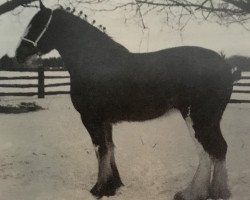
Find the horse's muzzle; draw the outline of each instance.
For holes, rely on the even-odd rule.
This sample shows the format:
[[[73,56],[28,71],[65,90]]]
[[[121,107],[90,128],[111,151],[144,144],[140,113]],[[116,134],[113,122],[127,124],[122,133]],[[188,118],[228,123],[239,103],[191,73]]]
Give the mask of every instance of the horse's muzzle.
[[[16,58],[18,63],[21,64],[22,64],[26,61],[26,57],[19,54],[16,54]]]
[[[16,58],[18,63],[22,64],[26,62],[29,58],[37,53],[37,48],[34,47],[28,44],[22,42],[18,48],[17,47],[16,54]]]
[[[29,60],[30,58],[37,55],[35,51],[31,52],[27,52],[27,53],[20,51],[22,52],[17,51],[16,54],[16,58],[18,63],[22,64]]]

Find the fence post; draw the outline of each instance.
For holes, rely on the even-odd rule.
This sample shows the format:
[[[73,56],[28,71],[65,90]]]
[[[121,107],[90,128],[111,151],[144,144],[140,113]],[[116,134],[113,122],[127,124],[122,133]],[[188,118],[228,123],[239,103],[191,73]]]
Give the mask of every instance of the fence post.
[[[45,79],[44,72],[44,67],[42,66],[38,66],[38,98],[44,98],[45,94],[44,79]]]

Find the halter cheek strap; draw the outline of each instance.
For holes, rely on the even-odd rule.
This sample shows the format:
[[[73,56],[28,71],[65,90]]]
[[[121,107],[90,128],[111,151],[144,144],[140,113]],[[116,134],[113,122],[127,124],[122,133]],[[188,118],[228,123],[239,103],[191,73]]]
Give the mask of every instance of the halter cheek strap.
[[[22,40],[30,43],[35,47],[37,47],[38,43],[48,28],[50,23],[52,19],[53,10],[51,10],[51,13],[49,18],[41,33],[39,35],[35,41],[33,41],[25,37],[22,38]]]

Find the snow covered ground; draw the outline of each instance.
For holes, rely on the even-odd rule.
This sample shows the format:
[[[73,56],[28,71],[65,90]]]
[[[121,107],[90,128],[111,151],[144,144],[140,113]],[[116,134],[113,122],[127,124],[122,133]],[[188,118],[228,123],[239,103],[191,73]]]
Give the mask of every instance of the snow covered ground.
[[[80,119],[78,114],[73,108],[68,95],[61,95],[41,99],[31,98],[27,99],[21,98],[13,100],[2,99],[0,103],[12,103],[35,101],[46,109],[37,112],[22,114],[0,114],[0,200],[94,200],[89,191],[95,182],[97,173],[97,162],[90,138]],[[113,134],[116,146],[116,159],[125,187],[118,191],[118,196],[107,198],[111,200],[171,200],[176,192],[184,187],[191,179],[196,169],[198,160],[195,147],[183,120],[178,112],[173,110],[168,114],[158,119],[141,123],[122,123],[115,125]],[[250,116],[250,105],[246,104],[236,105],[230,104],[227,108],[222,121],[222,130],[229,146],[227,159],[229,175],[229,182],[232,192],[232,200],[250,200]]]

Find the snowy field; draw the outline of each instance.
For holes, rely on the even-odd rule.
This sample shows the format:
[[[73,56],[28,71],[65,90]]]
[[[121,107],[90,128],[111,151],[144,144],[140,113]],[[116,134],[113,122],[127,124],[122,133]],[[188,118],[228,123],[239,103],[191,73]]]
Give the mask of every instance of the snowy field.
[[[0,200],[94,200],[89,191],[95,182],[97,174],[97,162],[90,138],[86,130],[81,123],[78,113],[73,108],[68,95],[46,97],[46,99],[26,98],[20,97],[19,100],[8,100],[13,98],[2,99],[0,103],[36,102],[46,109],[41,111],[23,114],[0,114]],[[162,118],[142,123],[121,123],[114,126],[114,138],[116,146],[116,160],[125,186],[119,190],[117,196],[103,199],[118,200],[172,200],[175,192],[183,188],[191,179],[196,169],[198,162],[195,146],[179,113],[173,110]],[[227,159],[229,175],[229,183],[232,193],[232,200],[250,200],[250,122],[250,104],[240,104],[236,105],[230,104],[227,108],[222,121],[222,130],[229,146]]]

